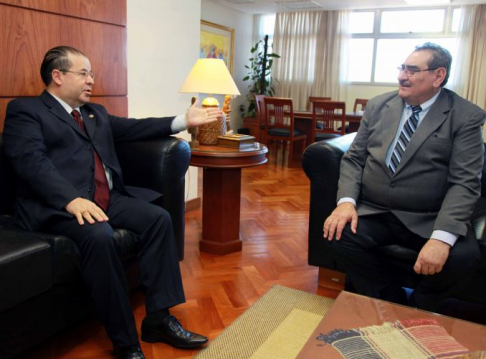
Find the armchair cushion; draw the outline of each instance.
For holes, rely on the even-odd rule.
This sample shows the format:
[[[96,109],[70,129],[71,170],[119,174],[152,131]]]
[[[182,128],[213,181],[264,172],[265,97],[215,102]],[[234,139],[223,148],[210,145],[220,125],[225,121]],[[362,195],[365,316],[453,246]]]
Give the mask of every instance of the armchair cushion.
[[[122,168],[125,185],[149,188],[163,194],[156,203],[166,209],[171,216],[175,236],[180,260],[184,258],[185,197],[185,175],[188,169],[191,155],[189,145],[184,139],[173,137],[149,141],[126,142],[118,144],[116,148],[118,157]]]
[[[0,311],[6,310],[27,299],[37,295],[47,290],[53,285],[52,278],[53,267],[52,266],[50,246],[46,242],[23,234],[15,231],[3,231],[0,243],[0,279],[2,296],[0,294]]]
[[[275,136],[279,136],[286,137],[290,136],[290,130],[286,128],[273,128],[268,131],[270,135]],[[306,134],[302,131],[298,129],[294,129],[293,135],[296,137],[297,136],[301,136]]]

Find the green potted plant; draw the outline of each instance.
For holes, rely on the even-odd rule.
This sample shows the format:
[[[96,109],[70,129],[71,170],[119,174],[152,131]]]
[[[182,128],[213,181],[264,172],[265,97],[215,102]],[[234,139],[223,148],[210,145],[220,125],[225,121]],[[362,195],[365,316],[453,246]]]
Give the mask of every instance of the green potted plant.
[[[243,78],[243,81],[250,81],[248,88],[249,90],[244,103],[240,105],[240,112],[243,118],[252,118],[256,117],[256,111],[254,95],[275,96],[275,88],[273,85],[271,74],[273,62],[274,58],[281,58],[278,54],[273,53],[269,48],[268,41],[268,34],[263,39],[259,41],[252,47],[251,52],[250,65],[244,65],[249,71],[247,76]]]

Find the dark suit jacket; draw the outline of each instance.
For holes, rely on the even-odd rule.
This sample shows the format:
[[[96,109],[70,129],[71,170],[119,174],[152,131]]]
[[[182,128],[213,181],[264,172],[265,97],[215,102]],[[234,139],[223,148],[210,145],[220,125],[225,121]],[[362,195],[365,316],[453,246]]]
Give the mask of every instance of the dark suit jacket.
[[[89,103],[82,106],[81,111],[85,124],[87,134],[82,131],[72,117],[52,95],[45,91],[39,97],[16,99],[8,104],[3,137],[5,150],[19,178],[16,207],[17,222],[23,227],[30,230],[39,230],[57,216],[72,216],[66,212],[65,205],[79,196],[93,201],[94,189],[94,149],[98,153],[103,163],[112,170],[114,188],[125,194],[145,199],[149,201],[161,196],[153,190],[124,186],[122,182],[122,173],[115,149],[115,142],[157,138],[172,135],[171,126],[173,118],[153,118],[141,120],[123,118],[110,115],[103,106]]]
[[[397,131],[404,103],[396,91],[376,97],[369,101],[357,135],[348,153],[343,157],[340,174],[338,198],[349,197],[356,199],[358,215],[366,215],[391,211],[413,232],[425,238],[430,238],[433,230],[441,230],[464,236],[475,204],[480,196],[480,175],[482,170],[484,148],[481,127],[485,120],[486,113],[480,108],[447,89],[442,89],[441,93],[424,118],[413,136],[394,175],[385,163],[387,151]]]

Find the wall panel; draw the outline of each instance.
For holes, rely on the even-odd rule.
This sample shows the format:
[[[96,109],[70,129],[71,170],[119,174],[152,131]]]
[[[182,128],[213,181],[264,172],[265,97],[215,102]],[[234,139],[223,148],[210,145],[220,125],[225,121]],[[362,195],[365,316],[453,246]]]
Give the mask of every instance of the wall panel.
[[[39,74],[39,69],[45,52],[52,47],[60,45],[68,45],[78,48],[90,58],[92,69],[97,75],[94,95],[127,95],[126,28],[106,24],[45,13],[8,6],[0,5],[0,53],[4,55],[0,57],[0,69],[9,69],[0,71],[0,97],[9,96],[33,96],[39,94],[44,87]]]
[[[13,99],[14,98],[0,98],[0,132],[1,132],[4,126],[5,115],[6,111],[6,107],[9,101]]]
[[[126,26],[126,0],[0,0],[0,3],[6,4],[43,11],[50,12],[67,16],[72,16],[77,17]]]
[[[0,63],[0,132],[3,128],[6,105],[12,98],[37,96],[45,89],[39,74],[40,65],[45,53],[50,48],[61,45],[73,46],[84,52],[90,60],[93,72],[97,75],[93,89],[93,102],[103,103],[111,113],[120,116],[128,116],[127,87],[127,55],[126,0],[0,0]]]
[[[128,101],[126,96],[124,97],[92,97],[90,102],[100,104],[104,106],[110,114],[121,117],[127,117],[128,115],[127,111]]]

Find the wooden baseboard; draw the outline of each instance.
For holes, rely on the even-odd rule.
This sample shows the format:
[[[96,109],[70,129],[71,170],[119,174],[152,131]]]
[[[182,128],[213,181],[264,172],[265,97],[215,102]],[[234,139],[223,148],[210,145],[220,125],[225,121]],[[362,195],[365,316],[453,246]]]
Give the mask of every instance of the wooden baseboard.
[[[319,267],[318,278],[318,286],[331,289],[340,291],[344,290],[345,284],[345,274],[337,271],[325,268]]]
[[[186,202],[185,209],[186,212],[198,209],[201,207],[201,197],[196,197],[196,198],[189,200]]]

